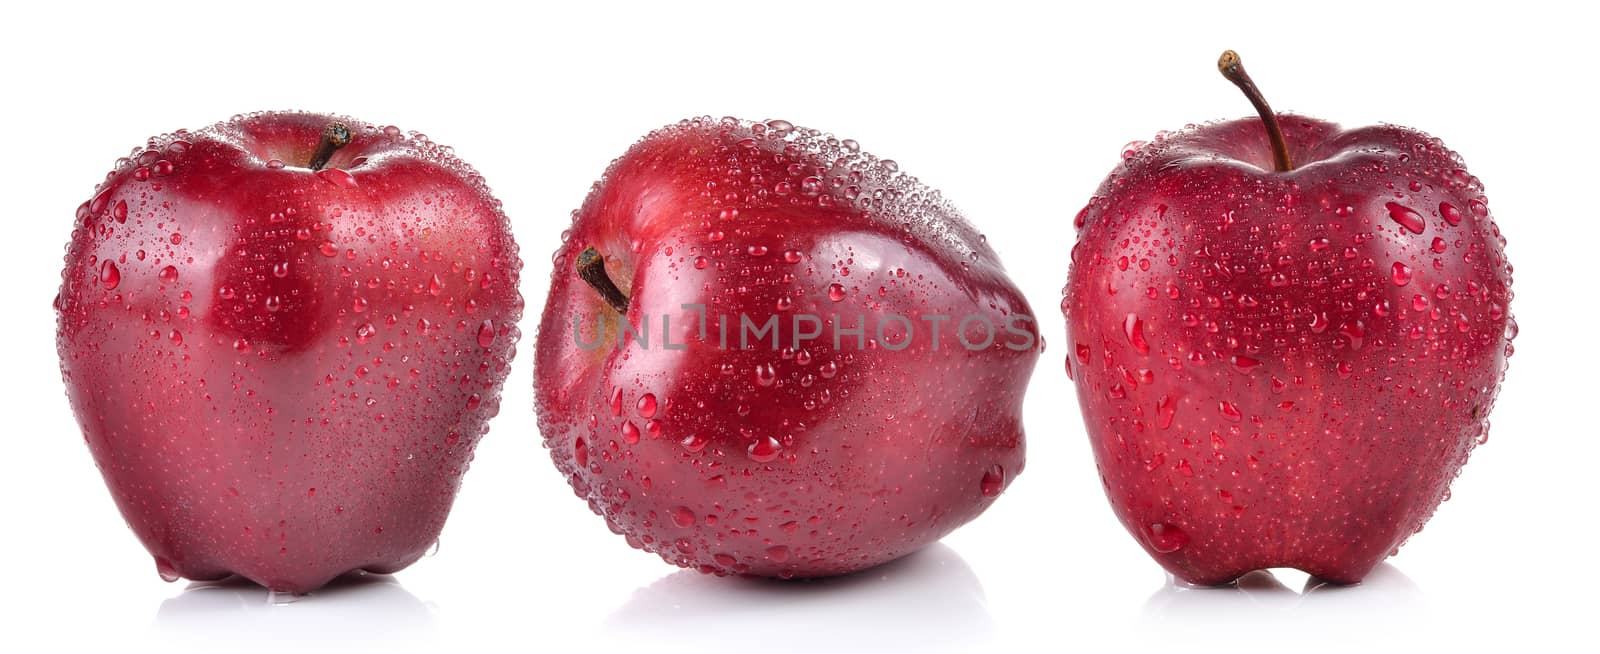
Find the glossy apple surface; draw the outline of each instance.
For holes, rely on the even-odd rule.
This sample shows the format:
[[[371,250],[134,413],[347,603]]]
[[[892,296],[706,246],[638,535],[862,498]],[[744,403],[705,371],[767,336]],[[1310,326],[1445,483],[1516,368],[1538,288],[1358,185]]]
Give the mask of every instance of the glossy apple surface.
[[[984,511],[1024,466],[1021,400],[1040,347],[1033,322],[1007,319],[1032,313],[983,238],[937,193],[850,142],[778,121],[760,123],[702,118],[652,132],[613,164],[578,212],[558,252],[537,345],[536,395],[540,428],[557,467],[582,499],[631,544],[679,565],[719,574],[803,577],[844,573],[883,563],[931,543]],[[618,312],[573,270],[590,249],[604,257],[604,272],[620,289],[629,324],[648,326],[649,342],[616,337]],[[757,325],[778,316],[778,340],[737,340],[742,317]],[[819,339],[797,343],[796,315],[817,316],[822,322]],[[864,339],[831,330],[839,324],[865,327]],[[937,315],[948,316],[937,344],[930,331]],[[725,348],[717,327],[722,316],[731,323]],[[663,315],[671,326],[673,350],[661,336]],[[699,314],[709,325],[700,338]]]
[[[349,570],[392,572],[418,560],[437,538],[476,444],[499,405],[499,391],[514,351],[522,302],[517,287],[520,260],[506,218],[476,172],[427,138],[344,118],[303,113],[245,115],[205,129],[159,136],[120,161],[78,213],[56,303],[62,374],[85,439],[121,512],[165,578],[214,579],[236,573],[276,590],[306,592]],[[307,169],[327,125],[347,125],[350,141],[319,170]]]
[[[1483,442],[1516,327],[1509,312],[1511,272],[1481,184],[1440,140],[1398,125],[1350,129],[1302,116],[1279,116],[1294,169],[1276,171],[1267,132],[1256,118],[1191,127],[1130,148],[1077,219],[1078,235],[1062,306],[1068,321],[1068,360],[1101,477],[1115,513],[1150,555],[1174,575],[1196,584],[1222,584],[1258,568],[1293,567],[1332,581],[1355,583],[1424,526],[1476,444]]]

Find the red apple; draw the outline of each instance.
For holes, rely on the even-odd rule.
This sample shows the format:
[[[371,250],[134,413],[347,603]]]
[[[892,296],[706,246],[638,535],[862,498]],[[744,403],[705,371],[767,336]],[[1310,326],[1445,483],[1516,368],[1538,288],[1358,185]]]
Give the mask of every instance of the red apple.
[[[1516,328],[1509,311],[1511,272],[1481,184],[1439,140],[1412,129],[1389,125],[1348,129],[1321,120],[1272,113],[1230,51],[1219,66],[1254,102],[1262,117],[1186,128],[1130,149],[1077,219],[1078,235],[1062,306],[1068,321],[1068,359],[1101,477],[1115,513],[1151,556],[1177,577],[1198,584],[1223,584],[1257,568],[1292,567],[1334,582],[1356,583],[1425,524],[1474,447],[1483,441]]]
[[[860,152],[858,144],[780,121],[761,123],[700,117],[655,131],[614,162],[583,205],[559,248],[537,344],[535,389],[540,427],[556,465],[580,497],[631,545],[658,554],[671,563],[719,574],[801,577],[840,574],[883,563],[927,545],[980,514],[1023,468],[1022,398],[1041,345],[1027,304],[984,239],[936,192],[898,171],[897,164]],[[763,327],[772,320],[772,331],[753,337],[743,326]],[[644,334],[618,333],[621,319]]]
[[[199,131],[160,135],[119,161],[89,201],[79,207],[56,304],[62,376],[86,440],[117,505],[165,578],[214,579],[236,573],[275,590],[306,592],[349,570],[392,572],[415,562],[435,542],[478,439],[487,431],[518,337],[520,260],[507,220],[477,172],[426,137],[344,118],[305,113],[264,113],[240,117]]]

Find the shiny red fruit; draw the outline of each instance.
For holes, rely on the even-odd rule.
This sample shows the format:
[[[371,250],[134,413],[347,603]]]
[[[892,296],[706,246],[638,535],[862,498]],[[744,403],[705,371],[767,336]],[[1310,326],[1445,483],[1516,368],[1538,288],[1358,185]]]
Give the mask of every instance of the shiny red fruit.
[[[799,577],[840,574],[883,563],[927,545],[979,515],[1023,468],[1022,398],[1041,345],[1028,306],[985,241],[940,195],[848,141],[779,121],[760,123],[700,118],[653,132],[614,163],[584,203],[560,247],[537,343],[536,388],[539,424],[556,465],[583,499],[632,545],[658,554],[671,563],[715,573]],[[617,339],[619,310],[647,336]],[[741,331],[745,319],[758,328],[771,319],[775,332],[753,337]]]
[[[1348,129],[1306,117],[1278,115],[1293,169],[1278,171],[1268,133],[1256,118],[1192,127],[1131,148],[1079,217],[1079,236],[1062,305],[1068,324],[1068,360],[1102,480],[1116,515],[1151,555],[1172,574],[1193,583],[1218,584],[1260,568],[1293,567],[1334,582],[1356,583],[1426,523],[1475,445],[1483,441],[1516,329],[1509,310],[1511,270],[1480,182],[1440,140],[1398,125]]]
[[[63,379],[88,445],[118,506],[165,578],[216,579],[235,573],[276,590],[307,592],[350,570],[392,572],[415,562],[435,542],[478,439],[486,432],[514,351],[522,302],[517,287],[520,262],[507,219],[475,170],[426,138],[343,118],[303,113],[264,113],[154,138],[122,160],[78,212],[56,303]],[[328,161],[319,171],[308,167],[320,152]]]

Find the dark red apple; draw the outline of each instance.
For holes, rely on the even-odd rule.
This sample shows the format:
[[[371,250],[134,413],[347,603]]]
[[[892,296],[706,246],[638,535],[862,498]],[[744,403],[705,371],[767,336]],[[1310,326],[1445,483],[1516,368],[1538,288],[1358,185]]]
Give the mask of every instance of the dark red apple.
[[[1131,148],[1076,220],[1079,233],[1062,307],[1068,321],[1068,359],[1101,477],[1115,514],[1151,555],[1175,576],[1196,584],[1223,584],[1257,568],[1292,567],[1334,582],[1356,583],[1426,523],[1475,445],[1483,442],[1516,327],[1509,311],[1511,270],[1480,182],[1442,142],[1410,128],[1388,125],[1350,129],[1310,118],[1272,113],[1230,51],[1219,65],[1251,98],[1262,117],[1190,127]]]
[[[778,121],[759,123],[701,117],[655,131],[614,162],[582,206],[558,251],[536,351],[536,397],[540,427],[557,467],[581,497],[631,544],[676,564],[719,574],[804,577],[844,573],[886,562],[930,543],[979,515],[1023,468],[1022,398],[1041,345],[1027,304],[981,236],[938,193],[898,171],[897,164],[860,152],[857,143]]]
[[[236,573],[275,590],[307,592],[348,570],[393,572],[419,559],[437,539],[474,447],[498,409],[499,393],[519,336],[518,251],[500,206],[475,170],[426,137],[344,118],[302,112],[246,115],[205,129],[158,136],[119,161],[89,201],[79,207],[56,304],[63,379],[87,442],[116,503],[165,578],[215,579]]]

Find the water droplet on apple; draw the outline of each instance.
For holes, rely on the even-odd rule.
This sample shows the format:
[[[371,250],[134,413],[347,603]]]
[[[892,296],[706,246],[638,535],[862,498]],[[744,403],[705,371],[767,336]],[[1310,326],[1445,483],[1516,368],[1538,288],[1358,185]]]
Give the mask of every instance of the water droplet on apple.
[[[1441,215],[1448,224],[1452,226],[1456,226],[1460,224],[1463,218],[1461,211],[1453,205],[1447,202],[1441,202],[1439,209]]]
[[[1005,478],[1003,466],[999,464],[995,464],[985,471],[980,481],[980,489],[983,496],[990,497],[995,497],[999,495],[1004,488]]]
[[[1174,420],[1176,409],[1176,401],[1169,395],[1163,395],[1158,402],[1156,406],[1158,421],[1157,422],[1159,429],[1166,429],[1170,428]]]
[[[106,259],[101,263],[98,279],[103,288],[110,290],[116,289],[120,282],[120,271],[111,259]]]
[[[1148,526],[1145,531],[1146,540],[1153,550],[1163,554],[1175,552],[1188,543],[1189,538],[1187,534],[1177,526],[1167,523],[1155,523]]]
[[[838,283],[833,283],[828,286],[827,293],[830,300],[837,302],[842,301],[846,296],[845,291],[842,285]]]
[[[624,421],[620,428],[620,432],[627,444],[637,444],[640,440],[640,430],[630,421]]]
[[[696,433],[685,437],[680,440],[680,445],[690,452],[698,453],[703,450],[709,442],[709,438]]]
[[[1385,206],[1391,219],[1414,234],[1421,234],[1425,228],[1425,221],[1416,211],[1394,202],[1387,202]]]
[[[1412,272],[1409,266],[1399,261],[1393,263],[1391,270],[1391,279],[1396,286],[1405,286],[1410,283],[1412,276]]]
[[[100,215],[108,206],[111,193],[111,189],[107,188],[94,196],[90,202],[89,207],[89,213],[96,216]]]
[[[335,186],[342,188],[356,188],[358,185],[356,178],[348,172],[341,169],[333,168],[326,168],[315,172],[321,180]]]
[[[639,399],[636,404],[636,408],[640,417],[647,419],[654,418],[658,408],[657,398],[651,393],[644,393]]]
[[[782,451],[782,444],[775,438],[771,436],[761,436],[747,447],[747,454],[752,460],[758,463],[766,463],[775,460]]]
[[[1345,336],[1352,350],[1360,350],[1364,344],[1365,326],[1363,322],[1359,320],[1344,323],[1339,329],[1339,333]]]
[[[167,559],[158,556],[153,558],[159,577],[164,581],[170,583],[175,582],[181,578],[181,576]]]
[[[758,364],[755,368],[755,380],[757,385],[763,387],[768,387],[773,385],[776,380],[776,376],[775,367],[770,363]]]
[[[491,347],[496,338],[496,330],[492,320],[484,320],[480,325],[477,335],[477,341],[480,347],[487,348]]]
[[[1143,321],[1136,314],[1130,313],[1126,315],[1124,322],[1124,332],[1130,344],[1135,350],[1141,354],[1149,354],[1149,346],[1145,338],[1143,328]]]
[[[671,518],[674,524],[681,528],[689,528],[695,525],[695,516],[691,509],[685,506],[676,506],[670,510]]]

